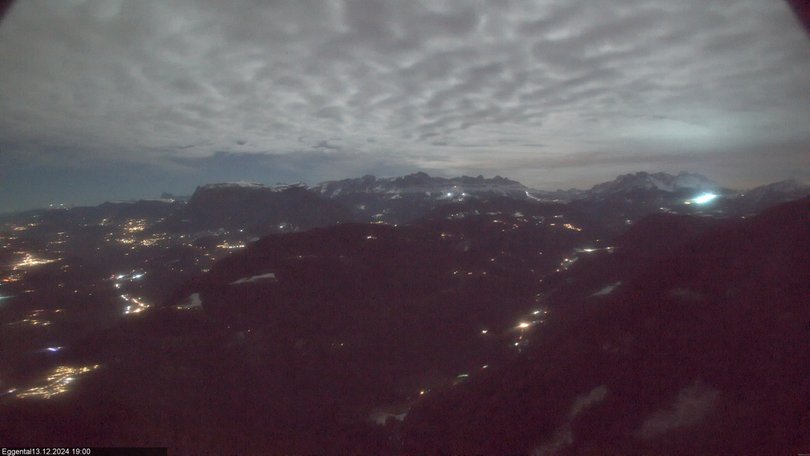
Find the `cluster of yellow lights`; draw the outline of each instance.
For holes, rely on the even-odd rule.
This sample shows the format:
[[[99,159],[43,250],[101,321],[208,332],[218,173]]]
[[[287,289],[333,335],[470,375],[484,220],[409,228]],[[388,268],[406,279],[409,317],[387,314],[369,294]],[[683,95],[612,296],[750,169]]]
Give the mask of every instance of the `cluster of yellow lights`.
[[[150,304],[144,302],[139,298],[131,298],[125,295],[120,295],[124,300],[130,303],[130,304],[126,306],[124,313],[125,315],[136,314],[140,313],[146,310],[150,307]]]
[[[13,227],[13,231],[25,231],[30,227],[34,227],[39,226],[38,224],[34,223],[28,223],[27,225],[15,226]]]
[[[35,398],[48,399],[68,391],[71,383],[75,381],[77,377],[92,371],[100,367],[100,365],[95,365],[91,366],[76,367],[62,366],[57,367],[46,377],[45,384],[27,389],[17,394],[17,398]]]
[[[223,243],[216,246],[219,248],[224,249],[235,249],[244,248],[246,245],[242,243],[236,244],[230,244],[226,242]]]
[[[151,246],[156,244],[161,241],[165,240],[165,237],[161,236],[154,236],[154,237],[142,239],[139,243],[143,246]]]
[[[31,253],[25,253],[23,259],[15,265],[13,269],[16,270],[21,268],[25,268],[45,264],[52,263],[59,260],[49,259],[42,259],[34,257]]]
[[[43,320],[31,319],[27,318],[22,320],[22,322],[29,324],[33,326],[48,326],[52,323],[51,322],[47,320]]]
[[[580,228],[569,223],[566,223],[562,225],[567,229],[579,232],[582,231],[582,228]]]
[[[136,220],[129,220],[123,225],[123,229],[125,232],[132,233],[143,231],[146,227],[146,221],[142,219]]]
[[[48,326],[52,324],[52,322],[44,319],[40,319],[41,315],[46,311],[43,309],[37,309],[27,314],[25,318],[21,320],[8,323],[7,324],[11,326],[18,325],[43,326]],[[57,311],[61,311],[61,309],[57,309]]]
[[[41,320],[34,318],[25,318],[25,319],[13,322],[6,323],[11,326],[16,325],[20,325],[25,324],[33,326],[48,326],[52,324],[51,321],[45,320]]]

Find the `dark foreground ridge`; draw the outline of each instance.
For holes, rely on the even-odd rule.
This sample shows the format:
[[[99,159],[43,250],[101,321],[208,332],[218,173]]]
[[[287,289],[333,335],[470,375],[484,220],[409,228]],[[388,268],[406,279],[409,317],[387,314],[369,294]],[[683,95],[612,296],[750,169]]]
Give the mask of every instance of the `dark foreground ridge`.
[[[806,273],[809,259],[800,245],[808,245],[807,200],[783,205],[751,219],[728,224],[701,235],[673,250],[645,261],[645,268],[616,274],[601,283],[595,278],[608,276],[616,258],[595,259],[572,269],[565,285],[548,293],[555,322],[548,331],[538,333],[526,353],[502,368],[415,406],[404,423],[406,454],[484,453],[489,454],[718,454],[722,453],[793,454],[808,446],[807,411],[810,371],[805,361],[810,354],[806,339]],[[634,240],[628,235],[622,250],[631,249]],[[646,234],[636,238],[643,247]]]
[[[545,197],[504,178],[439,179],[420,174],[394,179],[364,178],[327,185],[328,193],[299,186],[269,187],[247,183],[202,186],[189,201],[154,201],[32,212],[9,218],[4,225],[0,298],[0,442],[18,446],[169,446],[176,454],[615,454],[796,453],[807,447],[808,354],[806,339],[807,198],[775,206],[767,203],[803,194],[802,187],[786,182],[740,194],[718,188],[700,176],[636,173],[566,199]],[[710,203],[685,204],[711,192]],[[402,203],[410,195],[422,202],[415,206]],[[361,196],[367,209],[351,206]],[[756,216],[749,211],[764,206],[771,207]],[[407,226],[385,220],[409,219]]]

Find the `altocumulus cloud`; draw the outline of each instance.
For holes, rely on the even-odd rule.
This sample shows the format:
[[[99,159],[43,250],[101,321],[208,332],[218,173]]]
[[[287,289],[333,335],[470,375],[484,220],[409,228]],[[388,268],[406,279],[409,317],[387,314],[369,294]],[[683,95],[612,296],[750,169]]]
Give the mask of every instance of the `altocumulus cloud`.
[[[339,156],[323,163],[346,163],[332,172],[361,171],[363,162],[388,163],[391,169],[426,169],[448,174],[493,172],[516,177],[531,185],[592,183],[622,170],[694,168],[739,184],[779,177],[806,177],[810,81],[808,41],[786,4],[772,0],[644,0],[419,2],[356,0],[334,1],[157,1],[25,0],[13,5],[0,27],[0,161],[8,174],[15,165],[37,163],[76,166],[93,161],[134,162],[175,170],[218,153],[305,157],[318,169],[317,156]],[[339,177],[320,169],[309,178]]]

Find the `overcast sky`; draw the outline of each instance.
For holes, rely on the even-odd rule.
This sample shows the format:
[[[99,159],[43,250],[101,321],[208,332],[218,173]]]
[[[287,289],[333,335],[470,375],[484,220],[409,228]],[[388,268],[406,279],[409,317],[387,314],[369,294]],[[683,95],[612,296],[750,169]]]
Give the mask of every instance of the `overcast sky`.
[[[341,1],[139,0],[135,1],[27,0],[15,2],[0,25],[0,212],[56,202],[83,203],[159,195],[163,191],[190,193],[197,184],[215,181],[309,182],[367,174],[395,175],[422,170],[438,175],[503,175],[541,189],[585,187],[631,171],[698,171],[725,185],[740,188],[787,178],[810,179],[810,42],[785,3],[775,0],[643,0]]]

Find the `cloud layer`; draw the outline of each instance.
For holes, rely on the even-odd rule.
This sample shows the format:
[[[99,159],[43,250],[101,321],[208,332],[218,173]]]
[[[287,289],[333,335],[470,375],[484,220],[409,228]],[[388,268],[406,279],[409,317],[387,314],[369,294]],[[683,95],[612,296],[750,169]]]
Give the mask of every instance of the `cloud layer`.
[[[0,28],[0,161],[6,168],[34,163],[77,166],[98,160],[134,162],[168,167],[221,152],[297,156],[336,155],[351,171],[369,161],[397,162],[402,167],[452,173],[499,172],[539,186],[598,181],[622,170],[671,168],[716,171],[728,181],[757,181],[788,173],[806,178],[807,146],[810,142],[810,55],[808,41],[786,4],[770,0],[667,1],[647,0],[414,2],[365,0],[326,1],[140,1],[27,0],[13,5]]]

